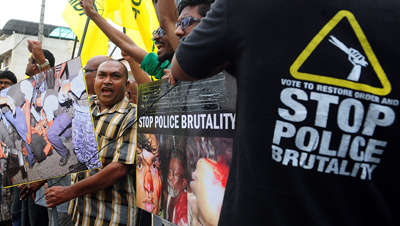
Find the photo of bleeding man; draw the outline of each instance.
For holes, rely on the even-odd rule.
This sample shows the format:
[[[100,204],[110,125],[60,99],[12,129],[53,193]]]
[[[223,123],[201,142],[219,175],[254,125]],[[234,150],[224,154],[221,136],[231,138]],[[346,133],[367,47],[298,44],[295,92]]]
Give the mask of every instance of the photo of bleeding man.
[[[161,164],[160,157],[160,146],[159,141],[154,134],[138,134],[137,141],[136,166],[137,189],[136,194],[136,202],[138,207],[148,211],[149,212],[158,215],[161,207],[161,202],[162,186],[160,164]]]
[[[229,167],[232,155],[232,146],[233,142],[231,138],[218,138],[190,137],[187,142],[188,166],[189,170],[192,171],[191,178],[188,188],[189,220],[189,225],[196,226],[200,225],[204,226],[209,225],[217,225],[219,218],[222,205],[227,180],[229,172]]]
[[[232,146],[233,142],[231,138],[196,137],[178,136],[159,134],[143,134],[138,134],[137,143],[137,166],[136,170],[137,184],[137,206],[169,221],[179,226],[195,225],[217,225],[223,200],[227,180],[229,172],[229,167],[232,157]]]
[[[187,156],[186,151],[181,147],[185,147],[181,137],[169,136],[165,142],[168,146],[166,159],[168,164],[166,169],[164,164],[162,168],[163,188],[163,200],[164,218],[173,223],[180,226],[188,226],[188,214],[187,191],[188,180],[187,161]]]

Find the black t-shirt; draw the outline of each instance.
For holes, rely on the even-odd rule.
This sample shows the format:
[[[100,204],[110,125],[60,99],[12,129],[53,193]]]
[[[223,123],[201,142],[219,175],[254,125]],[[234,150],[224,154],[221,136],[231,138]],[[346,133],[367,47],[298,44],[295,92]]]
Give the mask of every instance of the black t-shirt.
[[[212,69],[226,61],[233,65],[227,69],[237,80],[237,122],[232,161],[221,214],[219,225],[400,225],[400,216],[396,210],[400,201],[400,185],[396,178],[399,174],[400,144],[399,106],[400,92],[398,88],[400,84],[398,65],[400,61],[400,4],[399,0],[371,1],[355,1],[339,0],[325,1],[307,0],[301,1],[217,0],[206,17],[179,46],[175,56],[183,70],[192,77],[201,78],[211,73]]]

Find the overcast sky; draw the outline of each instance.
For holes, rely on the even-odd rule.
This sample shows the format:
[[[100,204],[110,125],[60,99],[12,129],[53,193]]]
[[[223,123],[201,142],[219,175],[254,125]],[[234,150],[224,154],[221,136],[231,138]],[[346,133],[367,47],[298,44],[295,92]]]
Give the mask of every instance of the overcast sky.
[[[0,29],[2,29],[7,21],[11,19],[18,19],[28,21],[39,22],[40,18],[41,6],[42,0],[0,0],[1,9],[0,16]],[[62,17],[62,13],[68,1],[69,0],[46,0],[44,20],[44,24],[49,24],[68,27],[68,25]]]

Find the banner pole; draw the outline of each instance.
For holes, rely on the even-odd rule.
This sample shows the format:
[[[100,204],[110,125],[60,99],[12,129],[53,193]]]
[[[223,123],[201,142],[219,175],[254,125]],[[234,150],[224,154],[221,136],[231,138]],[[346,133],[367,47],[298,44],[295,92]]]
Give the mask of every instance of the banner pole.
[[[78,41],[77,36],[75,36],[74,44],[73,49],[73,50],[72,54],[71,59],[73,59],[75,54],[76,45]]]
[[[115,46],[109,56],[110,58],[112,56],[115,51],[117,47],[118,46]]]
[[[111,57],[115,51],[117,47],[116,44],[114,48],[112,51],[109,56]],[[123,27],[123,33],[126,34],[126,29],[127,28]]]

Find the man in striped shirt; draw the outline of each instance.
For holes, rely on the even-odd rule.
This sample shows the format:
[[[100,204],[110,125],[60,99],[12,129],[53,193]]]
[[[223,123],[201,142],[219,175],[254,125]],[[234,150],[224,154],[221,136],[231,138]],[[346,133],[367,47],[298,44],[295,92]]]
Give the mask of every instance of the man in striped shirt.
[[[101,163],[104,169],[98,170],[86,171],[83,178],[73,185],[66,187],[57,186],[46,189],[45,195],[47,206],[52,207],[67,201],[78,197],[78,202],[74,205],[73,218],[75,225],[134,225],[136,221],[135,216],[135,204],[134,179],[132,171],[134,162],[136,132],[133,122],[135,120],[136,110],[130,103],[125,96],[125,91],[128,87],[127,77],[128,75],[126,67],[118,61],[112,60],[107,60],[99,66],[94,82],[96,96],[90,97],[90,105],[96,131]]]

